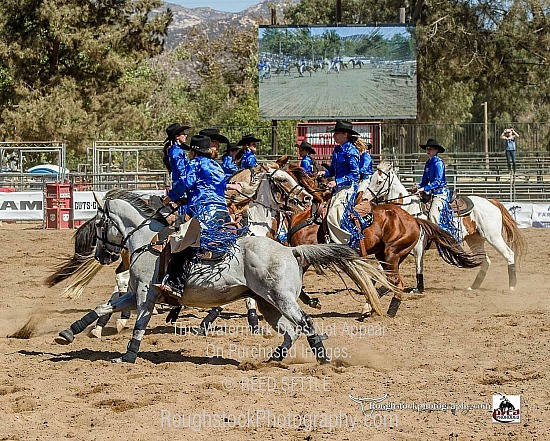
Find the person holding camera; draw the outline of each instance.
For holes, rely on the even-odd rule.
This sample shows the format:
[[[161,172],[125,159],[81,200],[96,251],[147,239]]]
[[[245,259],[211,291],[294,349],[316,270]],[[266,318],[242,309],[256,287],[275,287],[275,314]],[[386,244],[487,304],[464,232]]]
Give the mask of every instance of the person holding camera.
[[[501,138],[505,140],[505,153],[509,172],[516,172],[516,138],[520,136],[511,126],[510,128],[505,129],[501,135]]]

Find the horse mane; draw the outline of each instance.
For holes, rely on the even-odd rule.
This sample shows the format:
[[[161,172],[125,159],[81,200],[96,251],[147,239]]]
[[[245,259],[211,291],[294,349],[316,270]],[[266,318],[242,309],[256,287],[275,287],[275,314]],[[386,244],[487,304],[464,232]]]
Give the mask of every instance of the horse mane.
[[[111,200],[118,199],[127,202],[147,217],[153,220],[160,222],[163,225],[168,227],[169,223],[163,214],[157,210],[148,205],[138,194],[122,189],[113,189],[108,192],[105,196],[105,200]]]
[[[88,220],[83,224],[75,231],[73,235],[74,244],[74,253],[83,256],[91,254],[95,246],[96,242],[96,233],[95,226],[96,216]]]
[[[315,202],[319,203],[323,202],[323,200],[319,193],[318,189],[316,188],[314,180],[308,175],[302,167],[295,165],[291,165],[287,168],[287,172],[292,175],[299,185],[300,185],[309,193],[313,196]]]

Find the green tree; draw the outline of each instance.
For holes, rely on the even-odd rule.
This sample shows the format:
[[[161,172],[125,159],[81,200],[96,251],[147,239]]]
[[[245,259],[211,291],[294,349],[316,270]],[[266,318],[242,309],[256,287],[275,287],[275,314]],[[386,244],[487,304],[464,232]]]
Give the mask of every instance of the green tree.
[[[146,121],[147,86],[152,77],[144,62],[162,52],[167,27],[171,19],[171,13],[151,15],[152,10],[163,3],[159,0],[108,0],[89,2],[74,0],[4,0],[0,6],[0,50],[2,57],[0,68],[0,120],[2,137],[12,139],[58,139],[68,141],[70,147],[84,147],[94,139],[100,139],[114,133],[118,136],[132,136],[152,125]]]

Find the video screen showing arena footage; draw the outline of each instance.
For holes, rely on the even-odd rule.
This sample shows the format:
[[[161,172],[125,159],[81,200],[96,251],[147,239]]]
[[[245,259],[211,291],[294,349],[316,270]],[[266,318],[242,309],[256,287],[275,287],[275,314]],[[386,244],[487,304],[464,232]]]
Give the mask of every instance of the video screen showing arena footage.
[[[415,27],[396,26],[301,26],[297,27],[263,26],[259,27],[259,102],[260,116],[264,119],[394,119],[417,118],[417,74]]]

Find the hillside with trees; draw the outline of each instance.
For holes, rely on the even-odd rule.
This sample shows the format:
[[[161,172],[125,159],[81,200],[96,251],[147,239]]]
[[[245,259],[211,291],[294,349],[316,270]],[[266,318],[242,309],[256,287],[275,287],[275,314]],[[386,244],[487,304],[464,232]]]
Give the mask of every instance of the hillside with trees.
[[[83,2],[76,0],[4,0],[0,5],[0,134],[3,140],[62,140],[68,143],[71,159],[82,152],[95,139],[162,139],[164,127],[173,121],[187,121],[197,128],[216,125],[270,125],[269,121],[260,121],[257,106],[257,24],[268,24],[264,14],[223,28],[215,20],[181,28],[180,42],[167,50],[166,37],[174,16],[170,8],[163,8],[161,0],[104,0],[97,2]],[[416,25],[418,68],[418,123],[482,122],[483,101],[491,102],[489,121],[548,121],[550,117],[549,91],[550,87],[550,6],[547,0],[342,0],[343,23],[395,23],[399,6],[407,4],[408,23]],[[304,0],[288,4],[278,22],[288,24],[335,24],[336,18],[335,0]],[[218,33],[207,32],[210,25],[220,28]],[[278,1],[279,8],[288,2]]]

